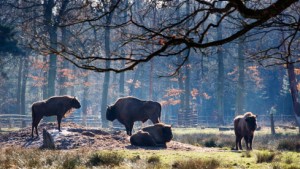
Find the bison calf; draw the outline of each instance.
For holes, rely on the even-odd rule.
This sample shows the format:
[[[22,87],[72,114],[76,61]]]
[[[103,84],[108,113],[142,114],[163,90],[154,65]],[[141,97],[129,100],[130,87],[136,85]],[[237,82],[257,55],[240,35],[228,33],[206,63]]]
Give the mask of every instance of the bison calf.
[[[58,126],[58,130],[61,131],[60,126],[62,118],[66,116],[64,115],[71,110],[73,108],[79,109],[81,106],[79,102],[75,97],[67,96],[55,96],[45,100],[33,103],[32,106],[32,136],[33,138],[34,127],[36,131],[36,135],[38,136],[38,132],[37,127],[41,119],[45,116],[57,116]]]
[[[143,123],[149,119],[154,123],[152,124],[159,123],[160,121],[161,111],[161,107],[160,103],[151,101],[143,101],[133,97],[125,97],[117,100],[115,104],[111,106],[108,106],[106,113],[106,119],[110,121],[114,121],[116,119],[125,126],[127,134],[130,135],[132,134],[132,129],[135,121],[142,121]]]
[[[161,123],[154,124],[156,125],[146,127],[133,134],[130,138],[130,141],[132,145],[141,146],[159,146],[166,147],[166,142],[170,142],[173,137],[170,125],[166,125],[162,123]]]
[[[252,150],[252,141],[254,136],[254,132],[257,128],[256,117],[258,117],[250,112],[248,112],[243,115],[238,115],[240,116],[235,117],[234,122],[234,129],[236,137],[236,150],[238,150],[238,147],[241,151],[242,149],[241,141],[243,137],[244,138],[246,145],[247,150]]]

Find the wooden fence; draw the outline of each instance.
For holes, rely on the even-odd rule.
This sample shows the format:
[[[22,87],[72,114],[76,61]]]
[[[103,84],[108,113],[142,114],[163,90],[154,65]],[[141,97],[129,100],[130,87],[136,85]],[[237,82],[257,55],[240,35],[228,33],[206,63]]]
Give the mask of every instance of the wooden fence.
[[[162,121],[168,124],[172,124],[175,127],[217,127],[221,125],[217,122],[217,117],[213,116],[199,116],[198,117],[196,113],[192,113],[188,116],[184,116],[181,120],[183,121],[179,126],[178,121],[178,117],[171,117],[168,119],[164,119],[166,120]],[[11,128],[15,127],[19,128],[24,127],[31,126],[32,120],[31,115],[6,114],[0,114],[0,128]],[[71,116],[63,119],[63,121],[68,122],[74,122],[74,123],[89,127],[101,127],[101,121],[100,116],[88,116],[85,118],[81,116]],[[292,115],[282,115],[274,115],[275,126],[284,125],[295,125],[295,117]],[[257,119],[258,126],[270,126],[270,115],[259,115]],[[232,126],[234,117],[232,116],[224,116],[224,122],[225,126]],[[118,124],[114,123],[113,126],[119,126]]]
[[[0,129],[3,128],[14,128],[12,127],[20,128],[24,127],[31,126],[32,120],[32,119],[31,115],[27,115],[11,114],[0,114]],[[99,117],[100,116],[89,116],[85,118],[84,117],[76,116],[70,116],[68,117],[63,119],[63,122],[73,122],[77,124],[83,125],[89,127],[98,127],[101,125],[101,121]]]

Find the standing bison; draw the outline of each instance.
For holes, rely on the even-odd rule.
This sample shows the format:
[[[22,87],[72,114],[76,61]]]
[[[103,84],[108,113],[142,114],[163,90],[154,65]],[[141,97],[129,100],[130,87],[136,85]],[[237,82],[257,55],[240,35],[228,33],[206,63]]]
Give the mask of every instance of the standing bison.
[[[170,125],[166,125],[162,123],[161,123],[154,124],[156,125],[146,127],[133,134],[130,138],[130,141],[132,145],[141,146],[159,146],[166,147],[166,142],[170,142],[173,137]]]
[[[45,100],[33,103],[32,108],[32,136],[33,138],[34,127],[36,131],[36,135],[38,136],[38,132],[37,127],[40,121],[43,117],[44,116],[57,116],[58,126],[58,130],[61,131],[60,127],[61,119],[67,114],[71,111],[72,107],[73,108],[79,109],[81,106],[79,102],[75,97],[67,96],[55,96]]]
[[[128,135],[132,135],[132,129],[135,121],[142,121],[143,123],[149,119],[154,123],[152,124],[158,123],[160,122],[161,110],[161,106],[158,102],[148,101],[143,101],[133,97],[125,97],[117,100],[115,104],[111,106],[108,106],[106,113],[106,119],[110,121],[112,121],[116,119],[126,127],[127,136]]]
[[[252,141],[254,136],[254,132],[256,129],[257,128],[256,119],[257,116],[251,113],[252,112],[248,112],[243,115],[238,115],[240,116],[235,117],[234,122],[234,129],[236,137],[236,150],[238,150],[238,145],[239,147],[239,149],[242,150],[241,140],[244,138],[246,145],[247,150],[252,150]]]

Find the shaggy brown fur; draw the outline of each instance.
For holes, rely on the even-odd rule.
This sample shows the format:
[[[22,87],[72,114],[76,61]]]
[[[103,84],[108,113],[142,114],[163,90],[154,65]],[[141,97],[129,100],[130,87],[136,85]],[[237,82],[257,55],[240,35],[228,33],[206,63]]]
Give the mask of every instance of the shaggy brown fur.
[[[238,150],[238,147],[241,151],[242,149],[241,141],[243,137],[244,138],[246,145],[247,150],[252,150],[252,143],[254,135],[254,132],[257,127],[256,120],[257,115],[252,114],[251,112],[248,112],[243,115],[238,115],[240,116],[235,117],[234,122],[234,129],[236,137],[236,150]]]
[[[32,106],[32,136],[33,138],[34,127],[36,131],[36,135],[38,136],[38,132],[37,127],[41,119],[45,116],[57,116],[58,126],[58,130],[61,131],[60,126],[62,117],[63,118],[68,113],[70,113],[70,110],[73,108],[79,109],[81,106],[79,102],[75,97],[67,96],[55,96],[45,100],[33,103]]]
[[[126,97],[118,99],[114,105],[108,107],[106,113],[106,119],[110,121],[112,121],[116,119],[125,126],[127,134],[130,135],[132,134],[132,129],[135,121],[142,121],[143,123],[149,119],[154,123],[152,124],[158,123],[160,122],[161,112],[161,107],[160,103],[151,101],[143,101],[133,97]]]
[[[161,123],[154,124],[156,125],[146,127],[134,134],[130,137],[130,141],[132,145],[141,146],[159,146],[166,147],[166,142],[170,142],[173,137],[170,125],[166,125],[162,123]]]

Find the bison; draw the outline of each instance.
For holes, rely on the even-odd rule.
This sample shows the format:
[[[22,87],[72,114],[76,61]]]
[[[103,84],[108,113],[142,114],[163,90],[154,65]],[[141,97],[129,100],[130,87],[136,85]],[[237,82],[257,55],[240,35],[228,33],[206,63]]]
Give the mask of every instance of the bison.
[[[135,121],[142,121],[143,123],[149,119],[151,120],[153,124],[159,123],[160,122],[161,112],[161,107],[160,103],[152,101],[143,101],[133,97],[125,97],[123,98],[119,98],[116,102],[116,103],[110,106],[108,106],[106,113],[106,119],[110,121],[114,121],[116,119],[125,126],[127,134],[127,135],[131,136],[132,134],[132,129]]]
[[[244,115],[240,115],[234,118],[234,129],[236,137],[236,150],[238,150],[238,147],[241,151],[242,149],[241,141],[243,137],[244,138],[246,145],[247,150],[252,150],[252,142],[254,135],[254,131],[256,130],[257,126],[256,119],[257,115],[255,115],[250,112],[246,112]]]
[[[58,125],[58,129],[61,133],[60,125],[62,118],[66,116],[66,114],[70,113],[71,109],[74,108],[79,109],[81,106],[79,102],[75,97],[67,96],[55,96],[45,100],[36,102],[32,104],[32,136],[33,138],[34,127],[36,131],[36,135],[39,136],[38,133],[37,127],[41,119],[45,116],[57,116]]]
[[[141,146],[159,146],[166,147],[166,142],[170,142],[173,137],[170,125],[166,125],[162,123],[158,123],[151,126],[150,126],[143,128],[137,132],[133,134],[130,138],[130,141],[132,145]]]

